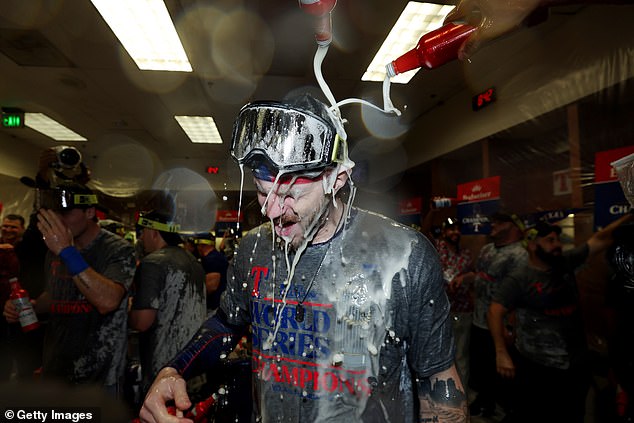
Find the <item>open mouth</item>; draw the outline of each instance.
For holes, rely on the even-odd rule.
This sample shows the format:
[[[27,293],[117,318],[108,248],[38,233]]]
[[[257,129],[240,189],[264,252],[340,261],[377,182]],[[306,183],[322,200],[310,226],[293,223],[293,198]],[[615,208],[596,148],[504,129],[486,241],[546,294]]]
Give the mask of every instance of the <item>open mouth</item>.
[[[279,222],[275,224],[275,230],[278,235],[284,237],[289,235],[292,230],[292,228],[298,223],[295,221],[285,221],[283,222]]]

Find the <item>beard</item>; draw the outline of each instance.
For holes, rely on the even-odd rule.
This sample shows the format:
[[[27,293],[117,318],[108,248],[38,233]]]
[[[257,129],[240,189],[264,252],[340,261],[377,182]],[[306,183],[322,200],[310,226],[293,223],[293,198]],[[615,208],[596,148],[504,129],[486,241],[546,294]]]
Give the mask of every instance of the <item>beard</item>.
[[[444,238],[447,243],[457,248],[459,247],[460,243],[460,239],[461,239],[460,235],[456,235],[452,236],[448,236]]]
[[[565,263],[561,248],[557,248],[549,252],[545,250],[538,244],[535,251],[536,256],[542,261],[548,265],[554,270],[559,270],[563,268]]]
[[[329,205],[332,200],[330,196],[326,194],[320,202],[303,214],[300,214],[290,211],[286,214],[275,219],[273,223],[274,227],[283,228],[287,226],[296,225],[292,234],[284,235],[278,232],[277,235],[286,242],[289,243],[292,250],[303,250],[308,243],[310,243],[317,233],[324,225],[328,219],[329,211]]]

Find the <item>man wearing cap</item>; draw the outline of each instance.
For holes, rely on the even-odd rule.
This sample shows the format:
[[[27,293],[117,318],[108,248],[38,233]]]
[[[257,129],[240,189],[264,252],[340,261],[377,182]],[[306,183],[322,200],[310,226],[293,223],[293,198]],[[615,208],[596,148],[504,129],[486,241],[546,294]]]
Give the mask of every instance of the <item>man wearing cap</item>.
[[[591,379],[590,365],[579,301],[575,270],[585,262],[588,256],[606,250],[612,242],[612,232],[622,223],[633,220],[634,215],[627,214],[596,233],[582,245],[563,253],[560,239],[561,227],[541,222],[528,231],[528,260],[509,274],[500,288],[493,296],[488,315],[489,326],[495,343],[497,370],[504,378],[516,378],[518,391],[516,421],[563,422],[580,423],[584,421],[586,398]],[[504,316],[514,309],[517,317],[515,347],[517,354],[510,353],[504,338]]]
[[[215,248],[216,238],[212,233],[207,232],[199,234],[194,237],[194,243],[203,268],[205,272],[205,282],[207,297],[207,313],[215,312],[220,303],[220,298],[226,287],[227,282],[226,277],[228,262],[226,256]]]
[[[207,320],[193,340],[159,373],[139,414],[143,422],[177,422],[166,410],[165,403],[172,399],[179,410],[190,406],[184,380],[202,371],[219,366],[250,325],[251,329],[254,401],[253,421],[308,422],[356,422],[467,421],[466,396],[454,362],[454,351],[448,301],[444,291],[441,268],[435,248],[422,234],[388,219],[350,206],[354,190],[350,178],[353,164],[348,157],[342,121],[335,112],[313,98],[304,96],[289,102],[255,102],[244,107],[235,121],[231,153],[241,166],[251,168],[262,212],[270,221],[245,234],[228,271],[228,287],[214,316]]]
[[[179,246],[182,242],[178,225],[172,222],[169,214],[157,211],[150,211],[139,215],[137,226],[140,232],[139,240],[146,254],[140,262],[134,277],[135,290],[129,315],[129,324],[132,329],[139,331],[139,346],[143,379],[142,386],[143,392],[147,389],[158,372],[190,339],[203,322],[206,317],[204,272],[200,264],[192,254]]]
[[[127,337],[127,296],[135,266],[132,246],[121,238],[99,227],[96,216],[97,197],[88,187],[75,183],[64,183],[55,188],[38,190],[36,200],[39,207],[37,226],[49,250],[46,260],[47,278],[47,288],[37,299],[35,306],[37,313],[50,311],[44,344],[43,378],[60,378],[72,384],[91,384],[100,385],[111,394],[117,395],[124,367]],[[13,303],[7,301],[4,308],[4,316],[13,323],[19,319]]]
[[[524,225],[517,215],[505,212],[497,212],[490,217],[491,228],[490,235],[492,242],[487,244],[481,249],[476,264],[476,275],[474,281],[475,300],[470,345],[470,373],[469,386],[477,392],[476,398],[470,405],[470,413],[474,416],[481,414],[486,417],[490,417],[494,413],[497,403],[502,402],[504,407],[510,407],[510,386],[506,386],[496,372],[494,344],[489,331],[487,320],[487,313],[492,297],[506,276],[521,263],[526,260],[527,254],[522,242]]]

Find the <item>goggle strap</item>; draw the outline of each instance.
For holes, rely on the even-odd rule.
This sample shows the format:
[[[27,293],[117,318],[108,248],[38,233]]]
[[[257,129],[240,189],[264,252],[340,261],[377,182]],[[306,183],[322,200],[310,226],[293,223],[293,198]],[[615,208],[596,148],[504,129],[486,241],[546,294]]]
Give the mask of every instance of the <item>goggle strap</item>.
[[[140,217],[137,223],[139,226],[160,231],[165,232],[178,232],[180,229],[180,225],[172,223],[163,223],[143,217]]]
[[[195,239],[194,242],[194,244],[199,244],[212,245],[214,242],[212,240],[204,239]]]
[[[73,197],[73,205],[93,205],[98,204],[97,196],[93,194],[74,194]]]
[[[334,162],[342,162],[342,160],[338,158],[339,149],[340,147],[340,143],[344,143],[345,141],[338,135],[340,134],[336,134],[335,139],[333,143],[333,148],[331,157],[331,161]]]

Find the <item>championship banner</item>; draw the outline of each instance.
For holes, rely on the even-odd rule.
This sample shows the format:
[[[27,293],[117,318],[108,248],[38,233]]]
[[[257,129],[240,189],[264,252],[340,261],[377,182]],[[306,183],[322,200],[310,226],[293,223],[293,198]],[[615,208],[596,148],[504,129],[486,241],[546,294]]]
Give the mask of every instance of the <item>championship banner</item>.
[[[529,214],[530,215],[523,216],[523,220],[527,227],[535,226],[538,222],[542,221],[550,224],[554,224],[566,218],[572,214],[577,214],[583,212],[587,212],[591,210],[587,208],[568,208],[566,209],[559,209],[544,211],[537,212]]]
[[[458,194],[457,197],[459,202],[470,202],[492,200],[499,200],[500,194],[500,176],[495,176],[458,185],[457,190]]]
[[[595,153],[595,189],[594,230],[597,231],[606,226],[623,215],[629,212],[630,206],[626,199],[617,177],[616,171],[611,165],[611,163],[634,152],[634,145]]]
[[[243,215],[244,214],[240,213],[240,217],[238,220],[238,211],[236,210],[218,210],[216,214],[216,222],[234,222],[243,221]]]
[[[400,217],[398,221],[403,224],[409,226],[415,225],[419,227],[421,223],[421,219],[420,215],[422,210],[422,197],[413,197],[399,202],[399,209]]]
[[[400,215],[406,215],[421,214],[422,206],[422,197],[415,197],[409,199],[400,201],[399,205]]]
[[[458,218],[461,224],[461,233],[464,235],[485,235],[490,233],[490,223],[488,217],[499,210],[500,186],[500,176],[495,176],[458,185],[457,190],[457,197],[459,202],[457,208]]]

